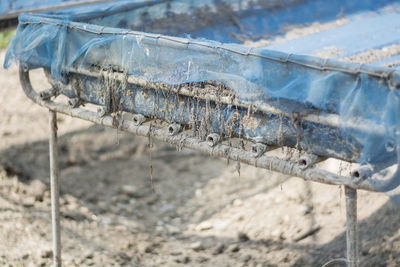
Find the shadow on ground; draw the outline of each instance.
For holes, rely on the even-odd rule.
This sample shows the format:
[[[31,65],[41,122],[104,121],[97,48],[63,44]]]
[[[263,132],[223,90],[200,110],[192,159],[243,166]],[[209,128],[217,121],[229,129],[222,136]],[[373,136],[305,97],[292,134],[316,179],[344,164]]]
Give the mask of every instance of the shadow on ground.
[[[125,263],[144,264],[146,257],[159,257],[160,261],[152,264],[161,264],[163,260],[177,264],[210,265],[218,258],[232,260],[239,266],[272,266],[276,265],[319,266],[334,258],[343,258],[345,254],[345,233],[340,233],[331,241],[322,245],[266,237],[261,239],[244,237],[235,238],[212,235],[208,236],[185,233],[184,229],[213,217],[238,199],[245,200],[280,186],[289,177],[272,175],[269,179],[262,179],[262,173],[235,179],[225,161],[213,159],[199,153],[187,151],[177,152],[174,147],[156,142],[152,150],[152,162],[150,162],[147,139],[96,126],[87,129],[71,132],[60,137],[61,198],[64,234],[80,246],[114,255],[115,262]],[[23,188],[29,188],[33,181],[40,180],[47,189],[32,203],[26,203],[24,199],[30,197],[29,189],[17,190],[20,198],[16,198],[8,191],[0,190],[0,197],[16,206],[22,206],[26,214],[32,215],[31,221],[38,220],[49,226],[48,179],[48,141],[44,140],[7,148],[0,152],[0,165],[8,177],[17,177]],[[360,223],[362,266],[387,266],[387,262],[400,265],[399,211],[392,203],[388,202],[378,210]],[[119,225],[132,236],[125,238],[137,240],[121,247],[109,244],[117,234]],[[217,187],[222,189],[218,192],[211,194],[215,199],[201,198],[204,190],[212,190]],[[304,187],[307,205],[313,206],[311,189]],[[215,179],[222,176],[238,181],[227,183]],[[150,164],[153,169],[153,182],[156,189],[153,193],[150,177]],[[85,225],[91,232],[81,230],[81,225]],[[346,266],[342,263],[334,263],[328,266]],[[1,208],[0,212],[13,211],[9,208]],[[313,228],[316,219],[310,218]],[[96,231],[103,232],[96,237]],[[104,237],[111,238],[104,242]]]

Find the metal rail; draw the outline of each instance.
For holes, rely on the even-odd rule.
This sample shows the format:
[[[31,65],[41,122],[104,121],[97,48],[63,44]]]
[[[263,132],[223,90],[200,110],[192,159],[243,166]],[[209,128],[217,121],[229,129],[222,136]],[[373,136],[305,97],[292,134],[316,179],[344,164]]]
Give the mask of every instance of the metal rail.
[[[80,108],[71,108],[70,106],[43,99],[33,89],[29,79],[29,74],[20,67],[20,82],[25,93],[32,101],[53,111],[90,121],[100,125],[115,128],[142,136],[147,136],[151,135],[153,139],[168,143],[183,148],[187,148],[202,152],[216,157],[227,158],[231,160],[239,161],[246,164],[282,173],[288,175],[299,177],[308,180],[327,184],[338,185],[344,185],[354,189],[361,189],[371,191],[376,191],[370,184],[368,180],[358,179],[354,179],[344,176],[338,175],[322,169],[314,167],[305,168],[300,162],[281,159],[276,157],[265,155],[259,157],[255,157],[253,152],[233,147],[219,143],[211,148],[207,143],[195,138],[184,132],[171,136],[167,130],[160,129],[153,126],[139,125],[133,121],[120,119],[116,125],[115,118],[109,115],[99,116],[97,113]]]
[[[366,121],[359,119],[355,121],[340,122],[339,115],[332,113],[323,113],[314,111],[306,114],[298,114],[298,119],[306,121],[320,124],[337,128],[343,128],[369,133],[374,129],[374,134],[384,136],[385,131],[382,125],[377,125],[371,121]],[[197,97],[196,93],[188,88],[183,87],[175,88],[172,86],[160,83],[153,83],[129,74],[114,72],[113,74],[113,78],[121,82],[126,82],[140,87],[144,89],[151,89],[169,91],[175,92],[185,96],[193,97]],[[249,105],[237,99],[230,96],[216,96],[209,94],[204,98],[211,101],[229,105],[233,105],[239,107],[249,108]],[[289,118],[293,118],[294,113],[288,113],[283,111],[278,108],[263,102],[260,106],[253,108],[266,113],[284,116]],[[82,69],[77,69],[71,66],[69,72],[96,78],[101,78],[103,73]]]
[[[151,89],[162,90],[166,91],[171,90],[171,86],[159,83],[152,83],[134,76],[132,75],[126,75],[122,73],[113,73],[115,79],[121,82],[126,81],[131,84],[139,86],[143,88]],[[301,119],[311,122],[320,123],[320,124],[335,127],[339,127],[339,116],[336,114],[318,114],[305,114],[300,116]],[[207,99],[211,101],[218,102],[223,104],[232,105],[248,108],[248,105],[238,100],[228,96],[219,96],[207,95]],[[258,110],[264,112],[277,115],[282,115],[288,117],[293,117],[293,114],[283,112],[277,108],[265,103],[260,106]],[[86,70],[79,70],[71,67],[70,72],[84,75],[95,78],[99,78],[103,75],[99,72],[97,72]],[[196,97],[196,95],[193,91],[189,89],[184,87],[180,87],[179,89],[175,89],[179,94],[191,97]]]

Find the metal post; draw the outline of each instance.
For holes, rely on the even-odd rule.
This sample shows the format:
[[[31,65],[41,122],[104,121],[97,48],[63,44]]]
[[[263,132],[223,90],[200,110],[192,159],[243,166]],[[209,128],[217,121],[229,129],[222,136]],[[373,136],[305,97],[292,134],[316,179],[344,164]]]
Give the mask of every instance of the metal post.
[[[359,246],[357,220],[357,190],[346,186],[345,188],[346,206],[346,229],[347,257],[348,267],[359,267]]]
[[[51,196],[51,205],[52,227],[53,251],[53,262],[54,266],[59,267],[61,266],[61,250],[60,223],[59,200],[59,177],[58,154],[58,146],[57,129],[56,112],[49,110],[49,124],[50,132],[49,145],[50,167]]]

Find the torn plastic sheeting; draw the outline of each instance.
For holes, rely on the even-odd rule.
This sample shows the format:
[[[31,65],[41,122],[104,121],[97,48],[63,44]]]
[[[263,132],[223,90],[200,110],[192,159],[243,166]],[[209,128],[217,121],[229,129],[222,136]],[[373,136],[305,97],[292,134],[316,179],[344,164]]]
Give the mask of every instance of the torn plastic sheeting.
[[[43,67],[49,70],[54,79],[66,82],[68,70],[71,66],[83,70],[94,67],[114,68],[147,81],[176,85],[194,82],[215,81],[220,82],[235,92],[240,101],[259,108],[264,102],[276,106],[288,113],[306,114],[311,110],[339,114],[342,134],[363,145],[358,162],[375,166],[379,169],[379,165],[389,160],[396,162],[394,149],[386,144],[393,143],[395,147],[399,147],[400,143],[396,129],[400,126],[398,100],[398,72],[392,69],[365,67],[358,64],[344,63],[263,49],[251,49],[242,45],[221,43],[209,40],[196,40],[188,38],[167,37],[162,35],[131,31],[127,29],[108,28],[100,24],[102,20],[106,20],[107,16],[95,19],[100,25],[72,22],[68,20],[56,19],[52,16],[28,15],[21,16],[18,31],[7,53],[6,66],[13,61],[18,61],[29,68]],[[360,121],[379,126],[384,129],[384,135],[377,135],[374,129],[368,132],[358,130],[347,125],[356,125]],[[399,184],[399,179],[395,175],[393,184]],[[118,12],[113,11],[112,16],[118,19]]]

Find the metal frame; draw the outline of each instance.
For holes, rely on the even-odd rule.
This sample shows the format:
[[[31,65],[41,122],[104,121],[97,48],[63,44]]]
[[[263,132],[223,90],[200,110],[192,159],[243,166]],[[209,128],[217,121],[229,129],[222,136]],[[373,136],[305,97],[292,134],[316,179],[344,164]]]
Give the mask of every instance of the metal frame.
[[[59,173],[57,145],[57,131],[56,112],[93,122],[100,125],[116,128],[141,136],[150,136],[154,139],[174,145],[180,148],[184,147],[195,150],[217,157],[225,158],[289,175],[299,177],[311,181],[334,185],[341,185],[345,186],[346,204],[346,216],[347,260],[348,266],[359,266],[359,244],[357,226],[357,189],[376,191],[372,185],[376,185],[380,181],[372,181],[368,179],[361,179],[355,176],[347,177],[335,174],[315,167],[314,163],[318,161],[318,157],[311,155],[296,162],[259,154],[257,149],[250,151],[225,145],[221,143],[205,142],[192,137],[186,133],[177,131],[171,134],[170,129],[166,130],[141,124],[142,120],[129,120],[119,119],[116,124],[113,117],[80,108],[57,103],[50,100],[52,93],[51,89],[39,94],[33,90],[29,77],[29,71],[20,66],[20,83],[26,95],[34,102],[49,109],[50,147],[50,162],[52,221],[54,266],[61,266],[61,249],[59,203]]]

